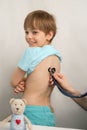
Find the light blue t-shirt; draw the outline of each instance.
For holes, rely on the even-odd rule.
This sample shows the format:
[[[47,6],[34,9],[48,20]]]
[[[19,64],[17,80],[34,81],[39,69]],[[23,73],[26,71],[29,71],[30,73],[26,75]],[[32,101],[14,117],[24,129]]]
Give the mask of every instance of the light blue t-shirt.
[[[28,73],[26,74],[30,74],[33,70],[34,72],[34,70],[39,63],[47,57],[52,55],[56,55],[61,62],[61,56],[59,51],[55,49],[52,45],[46,45],[42,47],[28,47],[25,51],[18,64],[18,67],[24,71]]]

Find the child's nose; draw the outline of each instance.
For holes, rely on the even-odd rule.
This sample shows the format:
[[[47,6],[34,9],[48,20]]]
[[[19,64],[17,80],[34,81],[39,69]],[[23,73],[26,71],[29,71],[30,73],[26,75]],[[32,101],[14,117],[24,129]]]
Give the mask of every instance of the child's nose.
[[[30,31],[28,34],[28,38],[32,38],[32,33]]]

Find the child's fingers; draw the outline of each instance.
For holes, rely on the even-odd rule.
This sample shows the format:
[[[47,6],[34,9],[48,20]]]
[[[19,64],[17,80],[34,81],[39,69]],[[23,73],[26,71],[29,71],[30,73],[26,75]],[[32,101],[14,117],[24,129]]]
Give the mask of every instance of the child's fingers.
[[[50,78],[49,81],[49,86],[53,86],[52,87],[54,86],[54,82],[52,78]]]
[[[54,82],[52,81],[50,82],[49,80],[49,86],[55,85],[54,84]]]
[[[18,87],[16,87],[15,90],[16,92],[20,92],[22,90]]]
[[[24,89],[25,85],[25,83],[26,82],[22,81],[16,86],[20,88],[20,89]]]
[[[18,87],[19,88],[22,90],[23,89],[24,91],[24,85],[23,84],[19,84]]]
[[[23,92],[24,91],[24,87],[22,86],[17,86],[14,90],[14,92],[19,93],[19,92]]]
[[[14,89],[14,93],[18,93],[20,92],[16,89]]]
[[[26,82],[22,81],[18,84],[24,85],[25,83]]]

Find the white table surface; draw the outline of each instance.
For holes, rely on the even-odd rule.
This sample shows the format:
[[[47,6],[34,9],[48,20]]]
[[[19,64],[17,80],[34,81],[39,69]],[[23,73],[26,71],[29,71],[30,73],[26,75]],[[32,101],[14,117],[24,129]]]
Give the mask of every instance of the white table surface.
[[[57,127],[53,127],[43,126],[32,125],[32,130],[81,130],[83,129],[79,129],[67,128]],[[0,128],[0,130],[9,130],[9,123],[6,123],[4,127]],[[27,130],[28,130],[28,129],[27,128]]]

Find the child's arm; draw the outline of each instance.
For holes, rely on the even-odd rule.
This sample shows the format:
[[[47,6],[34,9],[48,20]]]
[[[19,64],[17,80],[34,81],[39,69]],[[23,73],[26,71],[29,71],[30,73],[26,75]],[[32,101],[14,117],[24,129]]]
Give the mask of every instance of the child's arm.
[[[11,84],[13,87],[17,87],[18,85],[19,83],[20,85],[21,81],[24,81],[24,77],[26,72],[17,67],[14,72],[11,79]]]
[[[76,96],[76,95],[80,95],[80,92],[73,88],[66,77],[63,75],[59,73],[54,73],[54,76],[57,81],[58,81],[62,88],[69,92],[70,93]],[[78,104],[84,109],[87,110],[87,97],[82,97],[84,98],[73,98],[74,101]],[[51,84],[53,84],[52,78],[51,80]]]

